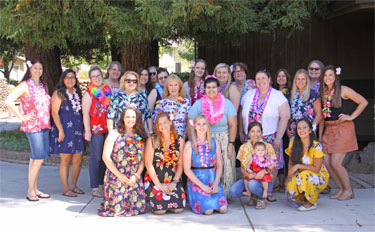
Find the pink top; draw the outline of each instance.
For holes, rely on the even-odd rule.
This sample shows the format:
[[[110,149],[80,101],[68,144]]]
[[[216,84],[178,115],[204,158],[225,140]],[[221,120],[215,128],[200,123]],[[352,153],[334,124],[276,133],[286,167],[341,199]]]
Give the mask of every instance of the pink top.
[[[30,133],[34,132],[38,132],[44,129],[51,129],[50,120],[50,99],[51,99],[46,90],[41,82],[39,83],[40,87],[38,90],[36,86],[35,81],[31,78],[25,81],[28,85],[29,95],[20,97],[24,114],[28,114],[32,113],[36,116],[34,120],[31,120],[26,122],[22,122],[20,129],[21,131]]]

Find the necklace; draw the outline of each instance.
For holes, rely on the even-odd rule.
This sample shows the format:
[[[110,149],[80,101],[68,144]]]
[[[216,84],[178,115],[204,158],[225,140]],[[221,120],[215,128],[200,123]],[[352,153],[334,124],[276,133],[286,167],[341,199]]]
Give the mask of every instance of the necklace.
[[[88,89],[89,93],[100,101],[104,106],[108,106],[110,102],[112,94],[112,93],[111,89],[107,83],[103,83],[102,88],[100,91],[96,86],[91,83],[90,83],[88,87]]]
[[[72,105],[72,109],[76,112],[77,112],[81,110],[81,106],[80,99],[78,93],[77,94],[75,87],[73,90],[73,93],[70,93],[68,89],[66,89],[66,93]]]
[[[225,82],[223,86],[220,87],[219,92],[221,93],[225,88],[228,82]]]
[[[331,105],[332,98],[334,94],[335,89],[333,88],[330,93],[329,95],[325,94],[323,100],[323,107],[322,111],[324,118],[330,118],[331,116],[331,109],[332,103]]]
[[[198,153],[200,157],[200,161],[203,167],[208,167],[209,157],[209,147],[208,140],[205,141],[205,152],[203,152],[203,145],[201,145],[199,139],[197,139],[197,147]]]
[[[257,166],[261,167],[262,168],[267,168],[271,166],[271,164],[272,166],[274,162],[271,158],[270,160],[269,158],[265,153],[264,158],[263,162],[262,160],[261,162],[256,154],[253,154],[253,160]]]
[[[206,94],[202,98],[202,105],[201,103],[202,109],[202,113],[206,116],[208,120],[211,125],[215,124],[219,122],[223,116],[224,110],[224,105],[225,99],[223,95],[219,92],[216,96],[214,102],[214,107],[212,102]]]
[[[262,119],[262,115],[263,113],[270,96],[272,88],[273,87],[269,87],[268,92],[263,102],[259,107],[258,104],[260,93],[259,88],[256,88],[256,92],[253,99],[250,109],[249,116],[249,124],[254,121],[261,123]]]
[[[201,99],[204,94],[204,83],[203,79],[201,79],[199,87],[195,82],[194,90],[194,94],[191,100],[192,100],[192,104],[191,102],[192,106],[194,102],[200,99]]]
[[[141,161],[141,159],[143,151],[143,142],[141,136],[135,133],[133,133],[133,135],[128,134],[126,131],[124,132],[125,138],[124,138],[126,146],[125,151],[132,162],[137,162]]]
[[[166,163],[166,167],[169,167],[170,165],[174,165],[177,163],[178,159],[175,143],[175,138],[172,132],[170,135],[170,148],[172,149],[167,148],[166,143],[166,142],[163,136],[161,136],[161,141],[163,149],[164,157],[164,163]]]

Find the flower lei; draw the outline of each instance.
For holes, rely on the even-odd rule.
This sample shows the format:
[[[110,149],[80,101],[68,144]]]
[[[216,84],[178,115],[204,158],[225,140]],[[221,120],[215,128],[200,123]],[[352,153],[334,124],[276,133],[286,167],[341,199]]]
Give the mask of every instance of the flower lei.
[[[317,91],[318,93],[319,91],[321,82],[320,84],[320,81],[318,81],[313,88],[313,90]]]
[[[172,113],[173,115],[177,115],[178,114],[181,107],[182,107],[183,99],[180,95],[177,99],[176,103],[177,107]]]
[[[331,117],[331,108],[332,104],[331,103],[333,95],[334,95],[335,89],[332,89],[329,95],[324,95],[323,100],[323,107],[322,111],[323,115],[324,118]]]
[[[163,136],[161,136],[161,141],[163,149],[164,157],[164,162],[165,162],[167,167],[169,167],[169,165],[173,165],[178,161],[178,157],[176,153],[177,153],[175,143],[175,138],[172,132],[170,135],[170,145],[171,149],[167,148],[165,140]]]
[[[202,79],[199,86],[197,85],[194,86],[194,97],[193,95],[191,100],[192,102],[191,104],[193,105],[194,102],[200,99],[201,99],[204,94],[204,80]]]
[[[202,114],[206,116],[208,120],[211,125],[218,123],[221,119],[223,117],[225,100],[224,96],[220,93],[218,93],[215,98],[214,103],[214,107],[212,103],[212,102],[206,94],[202,98],[202,105],[201,103],[202,109]]]
[[[260,93],[259,88],[256,88],[256,92],[253,99],[250,109],[249,116],[249,124],[254,121],[261,123],[262,119],[262,115],[263,113],[270,96],[272,88],[270,86],[267,94],[261,106],[258,106],[258,104]]]
[[[68,89],[66,89],[66,93],[72,105],[72,109],[76,112],[79,112],[77,111],[81,110],[81,104],[80,99],[78,93],[77,94],[75,87],[73,90],[73,93],[70,93]]]
[[[253,154],[253,160],[257,166],[258,166],[262,168],[267,168],[274,164],[274,161],[271,159],[266,155],[264,155],[264,160],[267,162],[262,161],[261,162],[256,154]]]
[[[143,142],[141,136],[135,133],[132,134],[134,135],[129,135],[126,131],[125,134],[125,142],[127,146],[125,150],[127,153],[130,160],[135,161],[140,161],[142,156],[143,150]]]
[[[111,99],[112,93],[111,89],[107,83],[103,83],[102,88],[100,91],[94,84],[90,83],[88,87],[88,91],[96,98],[105,106],[107,107],[109,104]]]
[[[197,148],[200,159],[200,161],[203,167],[208,167],[209,155],[209,147],[208,140],[205,141],[205,152],[203,152],[203,145],[200,144],[199,139],[197,139]]]
[[[300,105],[301,107],[302,103],[305,93],[305,90],[304,90],[300,98],[299,95],[299,91],[296,92],[291,106],[291,114],[293,117],[297,115],[298,114],[296,114],[299,107]]]
[[[225,82],[223,86],[220,87],[219,92],[221,93],[225,88],[228,82]]]

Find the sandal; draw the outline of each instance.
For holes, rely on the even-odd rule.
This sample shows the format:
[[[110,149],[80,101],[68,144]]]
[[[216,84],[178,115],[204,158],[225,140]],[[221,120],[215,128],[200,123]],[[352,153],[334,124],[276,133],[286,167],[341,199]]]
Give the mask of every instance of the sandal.
[[[42,193],[35,195],[39,198],[50,198],[50,195],[45,193]]]
[[[26,196],[26,199],[29,201],[36,202],[34,201],[39,201],[39,199],[36,195],[34,196]]]
[[[256,206],[257,202],[257,198],[258,199],[256,195],[252,195],[250,198],[250,199],[247,203],[247,205],[252,206]]]
[[[278,201],[277,200],[273,195],[272,193],[268,193],[267,200],[267,201],[272,202]]]
[[[328,186],[320,193],[323,194],[329,194],[331,192],[331,188],[332,187]]]
[[[77,197],[77,196],[73,191],[69,189],[69,190],[63,192],[62,194],[63,196],[72,197]]]
[[[266,207],[267,203],[267,201],[265,200],[259,200],[258,198],[257,203],[257,204],[255,208],[258,209],[264,209]]]
[[[77,187],[73,187],[75,188],[71,188],[71,192],[72,191],[77,194],[85,194],[85,192]]]
[[[103,190],[102,190],[99,188],[93,188],[92,193],[93,196],[96,197],[103,198],[104,196]]]

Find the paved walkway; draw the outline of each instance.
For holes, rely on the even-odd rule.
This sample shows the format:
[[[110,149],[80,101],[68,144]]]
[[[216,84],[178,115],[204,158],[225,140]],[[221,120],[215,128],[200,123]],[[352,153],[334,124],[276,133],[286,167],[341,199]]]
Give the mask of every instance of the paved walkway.
[[[327,195],[321,195],[317,211],[299,212],[287,205],[283,194],[276,193],[277,202],[269,203],[265,210],[256,210],[252,207],[246,205],[246,198],[238,199],[231,203],[227,214],[215,214],[211,216],[196,215],[188,208],[181,214],[176,215],[170,214],[159,216],[149,213],[139,216],[123,218],[103,218],[96,215],[101,200],[90,195],[88,167],[83,167],[80,177],[78,186],[87,193],[74,198],[69,198],[61,195],[61,185],[59,176],[58,165],[42,166],[39,179],[39,186],[42,191],[51,194],[51,199],[43,199],[38,202],[30,202],[25,199],[27,187],[27,165],[4,162],[0,162],[0,205],[1,231],[70,231],[104,231],[108,230],[115,231],[161,231],[165,232],[172,231],[186,232],[211,231],[228,231],[232,232],[243,231],[286,231],[290,232],[299,231],[317,232],[330,231],[375,231],[374,216],[375,218],[374,199],[375,193],[374,188],[364,189],[355,189],[356,199],[345,201],[330,200]]]

